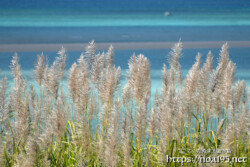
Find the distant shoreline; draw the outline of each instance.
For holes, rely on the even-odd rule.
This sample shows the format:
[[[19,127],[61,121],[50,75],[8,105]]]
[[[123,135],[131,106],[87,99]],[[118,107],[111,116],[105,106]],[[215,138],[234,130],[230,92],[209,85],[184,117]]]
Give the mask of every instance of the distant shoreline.
[[[56,43],[52,44],[0,44],[0,52],[25,52],[44,51],[57,51],[63,46],[69,51],[83,51],[88,43]],[[158,49],[171,48],[175,42],[116,42],[98,43],[97,41],[96,46],[98,50],[107,50],[110,45],[112,44],[116,50],[142,49]],[[225,41],[184,41],[183,44],[184,48],[220,48]],[[226,41],[228,42],[230,47],[234,48],[235,47],[250,47],[250,41]]]

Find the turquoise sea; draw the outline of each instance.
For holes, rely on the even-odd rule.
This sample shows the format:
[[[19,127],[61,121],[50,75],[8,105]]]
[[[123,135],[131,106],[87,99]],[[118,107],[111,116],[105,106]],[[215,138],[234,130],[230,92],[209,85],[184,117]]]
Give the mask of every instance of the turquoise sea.
[[[0,45],[17,44],[85,43],[94,40],[97,42],[107,42],[111,43],[122,42],[126,43],[131,42],[157,42],[177,41],[181,38],[184,43],[184,48],[183,55],[180,61],[185,75],[194,62],[197,52],[202,52],[204,60],[208,51],[211,50],[214,56],[215,66],[219,53],[219,46],[215,48],[201,48],[197,49],[189,48],[185,48],[185,41],[229,41],[229,46],[231,41],[250,41],[250,1],[242,0],[208,0],[204,2],[199,0],[192,0],[188,1],[182,0],[125,0],[121,1],[115,0],[60,0],[62,1],[50,0],[43,1],[35,0],[0,0]],[[152,92],[161,87],[161,70],[163,63],[167,63],[167,56],[170,50],[169,48],[152,49],[123,50],[115,50],[115,64],[123,69],[123,75],[126,72],[128,60],[134,51],[137,54],[142,53],[150,59],[152,72]],[[230,49],[230,58],[236,63],[237,67],[236,80],[243,79],[246,81],[248,89],[250,86],[250,47],[234,47]],[[33,69],[37,54],[41,54],[41,52],[18,52],[23,72],[27,79],[32,77]],[[9,66],[11,58],[16,50],[13,47],[11,52],[4,52],[0,50],[0,66],[1,76],[6,75],[11,79]],[[69,51],[68,64],[68,68],[80,55],[83,50]],[[56,51],[49,52],[45,50],[44,52],[48,57],[52,63],[56,55]],[[170,16],[166,16],[166,12],[170,12]]]

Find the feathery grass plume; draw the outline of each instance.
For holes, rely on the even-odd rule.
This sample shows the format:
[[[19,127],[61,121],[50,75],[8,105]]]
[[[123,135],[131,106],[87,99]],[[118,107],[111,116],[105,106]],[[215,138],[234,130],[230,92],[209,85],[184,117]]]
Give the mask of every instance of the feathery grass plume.
[[[79,66],[78,68],[76,64],[71,68],[70,72],[70,76],[69,83],[70,83],[72,88],[69,89],[72,90],[70,91],[75,90],[75,98],[74,102],[75,102],[77,108],[76,111],[77,111],[76,120],[77,133],[81,136],[81,140],[80,142],[84,151],[85,156],[87,156],[89,151],[90,143],[90,137],[91,131],[90,126],[92,117],[91,114],[92,111],[88,112],[91,113],[88,115],[87,111],[89,99],[90,98],[89,93],[90,86],[89,88],[88,73],[88,66],[84,58],[83,53],[78,60]],[[93,106],[91,106],[92,104],[88,106],[90,106],[89,110],[93,110]],[[89,100],[93,103],[93,100]]]
[[[222,106],[221,93],[221,89],[219,89],[219,83],[218,85],[219,81],[219,74],[220,68],[217,67],[215,71],[213,72],[211,76],[211,80],[209,86],[209,88],[211,92],[211,97],[210,101],[211,99],[210,105],[211,103],[211,110],[214,116],[218,118],[219,118],[222,111]]]
[[[159,152],[158,153],[158,160],[160,163],[161,164],[165,164],[166,162],[167,148],[167,144],[168,144],[166,140],[163,140],[167,138],[166,137],[165,135],[161,135],[161,136],[158,147]],[[162,126],[161,128],[161,134],[162,132]]]
[[[146,133],[147,115],[148,105],[147,107],[148,102],[149,101],[145,98],[141,100],[139,106],[136,117],[136,135],[137,143],[140,148],[141,144],[144,144],[145,142]]]
[[[249,121],[249,110],[247,102],[248,99],[247,94],[246,86],[245,81],[241,81],[236,84],[236,89],[238,89],[232,92],[236,95],[233,96],[236,100],[233,99],[232,102],[233,102],[232,107],[231,121],[237,121],[238,126],[236,127],[237,131],[236,130],[237,136],[241,137],[240,136],[240,135],[249,133],[250,124]],[[235,107],[239,108],[238,109],[238,112],[234,113],[232,112],[235,112]]]
[[[76,101],[78,92],[78,70],[77,65],[78,64],[74,63],[73,64],[69,71],[68,83],[70,92],[74,102]]]
[[[60,138],[63,134],[65,130],[66,124],[67,115],[67,111],[69,111],[67,104],[65,104],[63,103],[63,99],[59,98],[60,99],[57,99],[56,103],[54,107],[55,107],[53,112],[54,128],[56,136]]]
[[[100,86],[98,88],[99,94],[100,100],[101,98],[102,103],[110,103],[109,106],[112,105],[112,101],[113,101],[114,94],[119,85],[120,81],[120,67],[116,68],[114,67],[110,67],[108,66],[107,68],[103,69],[102,74],[101,72],[100,83],[99,81]]]
[[[185,132],[186,125],[184,124],[186,123],[185,116],[186,113],[185,106],[186,108],[185,103],[183,96],[183,90],[179,91],[178,90],[175,100],[177,100],[176,105],[177,111],[176,116],[177,114],[176,123],[176,128],[177,138],[181,140],[183,137],[184,136],[186,135]]]
[[[237,81],[235,88],[236,88],[235,97],[233,101],[234,102],[234,106],[239,107],[241,100],[244,104],[247,100],[246,87],[245,81],[239,81],[238,83]]]
[[[220,95],[223,91],[223,80],[225,73],[225,71],[229,62],[229,58],[228,47],[229,49],[228,43],[226,43],[221,47],[220,56],[220,57],[218,61],[218,65],[212,76],[212,78],[210,88],[212,91],[214,95],[214,99],[213,110],[217,112],[217,115],[218,117],[221,111],[221,106],[222,100]]]
[[[234,145],[236,141],[235,142],[236,136],[236,131],[235,124],[233,123],[231,123],[227,125],[226,128],[226,129],[222,136],[222,148],[230,149],[232,152],[234,149]]]
[[[169,75],[171,78],[169,80],[170,83],[175,85],[177,83],[180,87],[182,84],[182,79],[181,66],[179,62],[179,60],[182,54],[183,45],[180,39],[179,42],[174,44],[174,46],[172,48],[170,54],[170,58],[169,56],[168,61],[170,66]]]
[[[27,138],[29,134],[29,124],[30,126],[29,122],[30,114],[29,110],[28,105],[25,100],[29,98],[26,95],[25,99],[22,99],[21,105],[18,111],[17,110],[17,115],[15,117],[15,122],[14,126],[16,133],[16,141],[20,143],[20,146],[24,146],[26,144]]]
[[[212,74],[213,66],[213,57],[211,51],[209,51],[208,55],[207,53],[207,58],[205,63],[204,63],[202,68],[200,70],[200,77],[198,85],[199,94],[200,94],[199,96],[201,100],[201,102],[204,106],[204,109],[205,111],[208,110],[211,100],[210,101],[211,95],[211,90],[209,89],[208,88],[210,80]]]
[[[92,40],[89,44],[88,46],[87,44],[86,51],[86,56],[88,60],[89,65],[91,68],[93,64],[95,60],[95,58],[96,46],[94,40]]]
[[[83,114],[78,114],[77,117],[77,124],[76,122],[77,128],[77,133],[80,137],[80,141],[78,141],[78,142],[83,150],[83,155],[86,159],[89,156],[91,147],[91,132],[92,134],[90,127],[90,123],[88,119],[88,116]]]
[[[222,139],[222,147],[225,148],[229,148],[232,152],[231,157],[236,156],[239,154],[244,155],[242,154],[248,155],[247,151],[250,147],[247,147],[249,139],[249,112],[247,103],[247,99],[246,86],[244,81],[239,81],[232,89],[232,99],[230,102],[231,108],[230,113],[228,117],[226,117],[228,120],[226,128],[224,135]]]
[[[160,96],[158,92],[158,90],[156,90],[154,101],[154,107],[158,109],[160,106]]]
[[[134,54],[129,61],[128,80],[127,87],[128,87],[126,91],[129,92],[129,88],[131,91],[132,95],[131,102],[132,100],[131,110],[129,106],[126,106],[129,116],[129,121],[128,119],[129,125],[133,127],[134,122],[132,121],[135,121],[136,125],[135,124],[136,132],[136,142],[137,150],[139,150],[142,146],[145,141],[146,131],[146,120],[147,116],[148,104],[151,94],[151,86],[150,69],[150,65],[149,60],[141,54],[136,57]],[[133,113],[134,110],[137,113]],[[135,104],[133,104],[134,102],[133,101],[135,100]],[[138,163],[140,164],[139,160]]]
[[[80,137],[81,136],[79,141],[77,143],[81,145],[82,149],[84,150],[83,153],[85,158],[88,157],[90,149],[91,131],[91,124],[94,107],[91,105],[94,105],[93,100],[90,100],[92,104],[88,105],[88,103],[90,98],[89,93],[90,87],[88,77],[88,66],[87,62],[86,62],[83,54],[82,53],[80,57],[78,60],[78,66],[75,62],[72,66],[70,70],[69,80],[69,84],[71,93],[73,96],[74,103],[75,103],[77,108],[76,109],[77,113],[74,117],[76,116],[76,123],[77,133]],[[88,112],[88,106],[90,106],[89,113]]]
[[[82,53],[80,57],[77,61],[79,65],[80,70],[82,74],[83,79],[84,78],[87,78],[88,72],[88,66],[87,62],[86,62],[83,54]]]
[[[30,97],[30,93],[29,95],[28,91],[26,91],[25,94],[24,109],[24,113],[23,111],[24,116],[26,119],[24,125],[23,123],[23,127],[27,128],[26,129],[27,136],[31,134],[32,132],[31,126],[32,124],[32,119],[31,106],[35,104],[30,104],[33,103],[29,100],[33,97]],[[26,139],[28,138],[26,137],[25,137]]]
[[[166,155],[173,157],[194,157],[198,155],[196,152],[198,148],[211,149],[230,148],[232,152],[231,157],[247,157],[249,149],[250,129],[248,103],[246,84],[243,80],[234,85],[235,64],[228,58],[228,44],[223,45],[217,67],[213,72],[213,58],[211,52],[208,53],[206,61],[200,69],[200,54],[198,54],[196,62],[190,70],[185,81],[184,88],[180,83],[180,69],[179,59],[181,54],[182,46],[180,42],[174,46],[170,60],[170,70],[163,64],[163,81],[161,93],[156,92],[154,106],[150,108],[149,103],[151,97],[151,89],[150,66],[148,59],[142,55],[132,56],[129,62],[128,82],[123,89],[122,102],[118,99],[122,96],[119,88],[120,70],[113,65],[113,48],[111,47],[108,52],[97,55],[93,54],[93,62],[90,67],[87,61],[83,55],[73,64],[67,77],[69,92],[63,93],[64,85],[59,84],[63,78],[66,65],[66,50],[62,49],[51,67],[42,59],[43,55],[39,56],[35,69],[36,76],[34,80],[40,85],[38,91],[32,84],[27,86],[22,74],[17,55],[13,57],[11,66],[14,84],[9,93],[7,78],[0,79],[0,166],[131,166],[155,166],[178,165],[167,163]],[[196,118],[189,121],[185,115]],[[151,110],[150,116],[147,121],[148,110]],[[217,116],[213,117],[212,112],[216,112]],[[200,165],[191,162],[190,165]],[[96,118],[95,113],[101,116]],[[120,126],[120,117],[123,122]],[[183,148],[188,150],[181,152]]]
[[[156,108],[158,113],[162,116],[159,119],[160,125],[159,123],[160,131],[162,136],[162,140],[166,140],[168,142],[174,138],[177,138],[178,136],[182,136],[182,132],[181,130],[183,125],[184,125],[183,111],[184,110],[179,107],[180,104],[184,104],[182,102],[183,94],[184,94],[182,89],[177,88],[175,84],[173,83],[169,84],[171,81],[168,80],[172,78],[170,75],[168,79],[168,74],[166,69],[167,68],[163,66],[163,90],[161,98],[162,99],[155,101],[160,104],[157,104],[158,107]],[[167,147],[162,145],[163,146],[160,147],[165,148]],[[174,73],[170,73],[171,76]],[[164,142],[160,143],[164,145]],[[165,83],[168,82],[167,84]],[[168,136],[173,136],[171,137]]]
[[[30,128],[33,134],[38,134],[42,133],[44,128],[43,126],[48,122],[49,122],[48,115],[47,111],[44,108],[45,105],[46,107],[47,99],[45,101],[44,98],[40,101],[38,98],[34,99],[32,106],[33,105],[31,113],[31,116],[29,120],[31,121],[30,126]],[[51,112],[51,111],[52,110],[48,111]]]
[[[153,139],[154,141],[154,139],[158,134],[159,136],[160,128],[159,130],[160,123],[161,119],[160,121],[159,109],[160,105],[158,91],[156,91],[154,103],[154,107],[152,108],[151,113],[149,120],[148,131],[152,141]]]
[[[13,111],[14,109],[15,118],[15,122],[14,126],[15,130],[17,130],[16,134],[17,136],[14,135],[13,137],[17,137],[17,139],[21,141],[21,144],[24,144],[26,140],[26,138],[28,134],[28,130],[29,124],[28,120],[29,116],[29,110],[27,105],[25,101],[25,97],[26,84],[24,80],[21,72],[21,68],[19,64],[19,60],[17,54],[18,53],[15,53],[11,62],[11,66],[12,72],[14,76],[14,86],[12,92],[11,91],[10,97],[12,100],[13,104],[11,104]]]
[[[232,93],[231,97],[232,96],[230,100],[231,106],[231,111],[229,116],[228,121],[231,121],[233,123],[239,119],[238,115],[242,113],[239,112],[243,109],[239,108],[241,107],[241,103],[245,103],[246,100],[245,93],[246,86],[244,81],[239,81],[241,82],[237,82],[235,86],[230,89],[232,89]]]
[[[158,126],[159,122],[159,114],[156,112],[158,111],[153,108],[151,111],[151,115],[149,119],[149,122],[148,131],[151,138],[153,141],[154,137],[158,134],[158,130],[159,124]]]
[[[44,77],[46,89],[50,91],[49,92],[54,95],[55,99],[57,99],[58,95],[58,91],[60,84],[60,79],[61,81],[64,77],[64,75],[66,68],[66,61],[67,57],[66,50],[63,46],[58,52],[59,56],[55,58],[55,60],[50,68],[49,69],[48,65],[45,66]]]
[[[220,53],[220,57],[218,61],[218,66],[216,68],[212,77],[212,83],[210,87],[211,87],[212,92],[219,94],[220,94],[223,89],[223,80],[225,73],[226,67],[227,69],[227,65],[229,62],[228,43],[226,43],[222,45]],[[219,101],[218,101],[219,103],[221,102]]]
[[[41,142],[43,142],[39,139],[39,135],[41,134],[36,134],[33,136],[29,136],[26,147],[26,150],[27,154],[22,158],[18,160],[20,161],[16,164],[18,165],[28,167],[38,166],[42,166],[46,167],[49,165],[49,161],[47,159],[46,154],[44,148],[41,147]]]
[[[187,75],[185,83],[185,89],[186,97],[189,98],[194,96],[191,96],[195,93],[196,85],[198,84],[196,78],[198,78],[200,75],[199,69],[200,65],[200,61],[201,55],[199,52],[196,58],[196,62],[195,63],[189,71],[189,73]]]
[[[135,108],[133,104],[133,100],[132,99],[133,97],[131,89],[129,85],[130,84],[126,84],[124,88],[123,89],[122,99],[123,103],[124,111],[125,122],[124,122],[126,125],[128,129],[129,137],[131,132],[131,131],[134,126],[134,115],[133,111]],[[126,135],[128,135],[127,133]]]
[[[216,87],[221,88],[222,84],[222,79],[224,75],[226,68],[229,62],[229,58],[228,47],[229,49],[228,43],[226,43],[221,47],[220,56],[218,60],[218,65],[215,71],[214,77],[215,81],[213,84],[213,89],[216,89]]]
[[[7,107],[6,103],[7,105],[7,96],[8,84],[9,86],[8,82],[7,77],[4,77],[4,78],[0,80],[0,131],[5,131],[4,129],[8,127],[5,124],[6,119],[8,119]]]
[[[231,101],[232,95],[231,96],[232,92],[232,86],[234,82],[234,76],[236,68],[236,65],[230,61],[229,62],[225,70],[225,73],[223,77],[223,85],[222,98],[223,104],[226,110],[228,110],[230,101]]]
[[[52,95],[54,95],[54,97],[56,100],[58,96],[58,92],[60,80],[60,75],[57,67],[57,63],[54,61],[52,65],[49,69],[48,77],[48,79],[46,75],[46,79],[48,80],[48,84],[45,86],[49,86],[47,88]]]
[[[98,103],[97,100],[97,96],[92,94],[93,95],[88,98],[90,99],[89,102],[88,106],[89,110],[89,116],[88,114],[89,118],[89,122],[91,122],[97,115],[99,111]]]
[[[9,126],[8,124],[9,120],[7,106],[7,94],[8,84],[7,77],[4,77],[4,78],[0,80],[0,151],[0,166],[3,166],[4,158],[4,151],[3,153],[4,147],[4,137],[9,130]]]
[[[213,68],[213,56],[211,51],[209,51],[207,55],[207,57],[206,61],[204,65],[204,69],[206,69],[210,72],[212,72]]]
[[[10,67],[12,71],[13,76],[16,77],[21,77],[21,70],[20,72],[21,68],[19,64],[19,59],[17,53],[15,52],[14,56],[12,58]]]
[[[188,73],[185,81],[184,96],[185,102],[187,105],[187,116],[190,123],[192,114],[193,111],[192,104],[196,104],[196,107],[198,107],[197,103],[196,103],[199,98],[200,97],[197,97],[196,89],[197,89],[198,82],[197,78],[201,77],[200,76],[200,71],[199,66],[200,68],[200,61],[201,55],[199,52],[198,55],[196,57],[196,61],[194,65],[191,68]],[[196,113],[198,110],[198,108],[196,108]],[[198,114],[197,112],[196,114]]]
[[[114,53],[114,48],[111,44],[107,53],[108,63],[108,64],[110,67],[113,66],[113,63],[114,59],[113,61]]]
[[[127,83],[123,89],[123,94],[122,95],[123,105],[126,106],[127,106],[130,101],[131,97],[132,97],[131,92],[131,91],[130,87]]]
[[[222,69],[225,70],[229,61],[229,54],[228,50],[229,46],[227,42],[226,43],[222,45],[220,53],[219,64],[223,65],[222,66]]]
[[[47,87],[48,92],[49,90],[50,83],[49,72],[49,66],[47,62],[45,65],[43,77],[44,82],[43,80],[42,84],[46,89]]]
[[[19,98],[21,96],[25,83],[24,85],[24,80],[21,72],[21,68],[19,64],[19,61],[17,53],[15,53],[12,59],[10,68],[11,68],[13,76],[14,76],[14,85],[13,90],[16,96],[19,96],[16,98]],[[20,100],[21,99],[16,99],[16,100]]]
[[[35,133],[36,137],[42,142],[39,142],[41,147],[41,148],[45,149],[49,146],[51,146],[54,141],[52,140],[55,135],[55,120],[54,113],[52,113],[53,109],[53,107],[51,103],[51,97],[43,101],[45,102],[45,103],[42,109],[44,112],[43,116],[42,117],[39,113],[39,104],[35,106],[37,106],[35,111],[36,115],[34,116],[33,129],[36,130]],[[34,122],[38,122],[38,120],[42,120],[41,124],[42,123],[43,123],[41,128],[40,133],[39,132],[39,128],[37,128],[38,124],[37,126]],[[40,134],[38,135],[36,135],[37,131]]]
[[[213,57],[211,51],[209,51],[207,55],[206,62],[205,62],[200,70],[200,74],[199,76],[197,88],[198,92],[197,91],[197,96],[201,105],[201,109],[205,112],[203,112],[204,122],[204,127],[205,131],[207,130],[208,126],[209,119],[212,115],[213,114],[212,111],[213,93],[211,89],[209,87],[213,70]]]
[[[56,57],[55,61],[58,66],[59,70],[58,70],[60,75],[60,79],[63,79],[66,68],[66,62],[67,58],[66,49],[62,46],[61,50],[58,51],[59,57]]]
[[[35,78],[37,82],[39,85],[40,87],[42,84],[43,79],[44,75],[45,65],[44,55],[42,51],[41,55],[38,55],[37,57],[37,61],[35,65]]]
[[[248,101],[247,90],[245,90],[245,95],[246,95],[243,101],[244,106],[243,111],[244,109],[244,113],[243,113],[241,118],[238,120],[242,120],[239,122],[241,123],[240,128],[238,132],[242,132],[243,131],[245,132],[247,137],[246,136],[247,141],[250,141],[250,109],[249,111]],[[245,100],[247,101],[244,101]],[[249,145],[249,142],[248,143]]]
[[[123,165],[126,166],[131,166],[131,157],[130,152],[131,154],[130,141],[130,137],[131,131],[129,126],[130,126],[128,121],[129,119],[129,115],[127,114],[125,114],[124,119],[122,123],[122,128],[121,137],[122,143],[123,159]]]
[[[35,109],[36,105],[36,103],[35,103],[37,98],[37,94],[35,88],[33,84],[31,84],[30,87],[29,92],[30,90],[30,100],[29,98],[30,106],[30,110]]]
[[[179,122],[176,121],[178,121],[177,118],[178,111],[177,104],[177,98],[175,90],[176,89],[172,86],[171,86],[165,96],[162,97],[162,99],[160,111],[161,119],[161,124],[160,126],[161,130],[162,140],[166,140],[168,143],[172,138],[176,137],[176,133],[174,128],[176,127]]]
[[[112,64],[109,65],[109,57],[108,56],[106,52],[105,54],[104,50],[100,56],[102,57],[100,58],[104,60],[102,62],[101,66],[102,64],[101,68],[103,69],[108,67],[109,66],[111,67],[114,66],[113,61],[112,59]],[[113,51],[113,55],[114,57],[114,53]]]
[[[96,85],[94,86],[98,87],[101,78],[101,74],[104,69],[105,69],[106,59],[104,52],[103,54],[99,55],[101,54],[98,54],[96,55],[92,66],[91,73],[92,74],[91,76],[92,82]]]
[[[82,112],[86,112],[86,109],[88,102],[90,87],[90,82],[88,78],[88,72],[89,74],[88,66],[87,62],[85,60],[83,55],[82,54],[78,60],[78,63],[79,69],[77,77],[78,79],[77,88],[78,92],[77,97],[78,95],[78,101],[77,103],[78,107],[78,111]]]
[[[42,100],[38,101],[37,99],[37,101],[38,104],[36,106],[38,113],[40,110],[43,111],[44,116],[45,120],[49,120],[49,119],[52,115],[53,106],[54,98],[46,89],[43,89],[42,92],[43,97],[47,97],[46,98],[42,98]]]
[[[173,71],[169,73],[168,74],[166,66],[167,65],[163,64],[163,71],[162,69],[163,77],[163,85],[162,96],[160,100],[159,101],[158,96],[156,100],[155,98],[155,103],[157,103],[157,107],[154,109],[156,110],[155,112],[159,113],[160,117],[159,118],[159,126],[161,139],[160,142],[160,150],[161,154],[160,161],[164,161],[165,152],[166,148],[166,137],[168,134],[168,129],[172,128],[168,125],[172,124],[168,113],[169,112],[169,108],[170,106],[167,100],[171,95],[173,95],[171,92],[173,91],[175,86],[175,82],[172,82],[173,77],[173,75],[175,75]],[[174,57],[173,57],[171,61],[174,61]],[[171,81],[172,83],[170,84]]]
[[[163,71],[162,69],[163,77],[163,94],[165,91],[166,93],[169,85],[168,77],[167,68],[165,64],[163,64]]]
[[[107,136],[107,123],[108,111],[107,113],[108,107],[106,103],[105,102],[102,106],[102,111],[100,112],[99,113],[98,131],[97,146],[98,158],[102,164],[105,158],[105,155],[102,153],[104,153],[106,149],[105,145]]]
[[[104,161],[106,166],[114,167],[117,166],[118,158],[117,151],[118,153],[118,135],[120,119],[120,109],[121,107],[119,99],[115,101],[113,110],[111,116],[112,114],[112,119],[110,123],[107,127],[107,139],[105,145],[106,148],[104,153],[105,157]]]
[[[183,128],[185,123],[184,116],[184,112],[185,112],[182,107],[184,104],[183,100],[182,102],[183,90],[177,90],[176,92],[172,92],[174,93],[172,101],[173,105],[171,107],[172,111],[171,116],[172,114],[173,125],[172,123],[173,129],[174,136],[173,134],[174,139],[179,139],[180,141],[184,134],[183,133]]]
[[[132,91],[133,96],[138,100],[142,100],[144,98],[150,99],[149,98],[151,94],[151,86],[150,69],[150,65],[149,60],[141,54],[136,57],[134,54],[130,59],[129,62],[128,80],[128,84]]]

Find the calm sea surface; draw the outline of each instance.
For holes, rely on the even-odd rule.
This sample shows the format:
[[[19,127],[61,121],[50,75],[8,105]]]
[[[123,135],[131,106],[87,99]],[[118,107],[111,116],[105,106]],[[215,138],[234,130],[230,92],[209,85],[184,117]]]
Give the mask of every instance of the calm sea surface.
[[[178,41],[180,37],[184,41],[250,41],[250,1],[244,0],[209,0],[205,1],[197,0],[132,0],[106,0],[59,0],[61,1],[51,0],[42,1],[36,0],[0,0],[0,46],[1,44],[66,43],[86,43],[93,39],[97,42],[135,42]],[[135,52],[137,54],[142,53],[149,58],[151,64],[152,88],[153,92],[161,87],[161,75],[160,71],[164,62],[167,63],[167,56],[170,50],[164,49],[124,50],[116,50],[115,64],[122,67],[124,74],[127,67],[128,58]],[[237,69],[236,80],[242,79],[246,80],[248,88],[250,85],[250,48],[230,48],[230,57],[237,65]],[[28,79],[32,77],[32,72],[33,65],[36,60],[36,56],[40,52],[19,52],[20,61],[24,74]],[[198,51],[203,54],[204,60],[209,49],[184,49],[181,61],[182,68],[185,76],[187,71],[193,64]],[[11,79],[9,67],[11,59],[14,53],[14,48],[12,52],[0,52],[0,69],[2,75],[6,75]],[[69,52],[68,67],[77,59],[82,51],[76,52]],[[45,52],[51,63],[54,59],[57,52]],[[211,48],[215,58],[215,65],[219,52],[219,48]],[[170,16],[165,16],[165,12],[170,12]]]

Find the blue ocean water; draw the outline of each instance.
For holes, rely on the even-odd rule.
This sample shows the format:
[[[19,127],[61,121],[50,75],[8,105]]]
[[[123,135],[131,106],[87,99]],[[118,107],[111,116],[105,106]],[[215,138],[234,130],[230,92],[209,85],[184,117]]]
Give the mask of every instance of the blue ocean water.
[[[2,0],[0,3],[1,9],[0,16],[0,26],[17,26],[32,27],[36,26],[45,27],[55,27],[94,26],[155,26],[178,25],[195,26],[220,25],[250,25],[249,15],[250,17],[250,2],[243,0],[210,0],[206,1],[194,0],[174,0],[125,0],[121,1],[113,0],[62,0],[58,1],[54,0],[41,1],[37,0]],[[171,17],[167,17],[163,14],[167,11],[171,13]]]
[[[0,44],[10,44],[49,43],[85,43],[90,41],[94,39],[97,43],[100,42],[145,42],[168,41],[172,41],[177,42],[181,37],[182,41],[250,41],[250,26],[121,26],[117,27],[117,26],[104,27],[100,26],[94,27],[0,27]]]
[[[153,41],[177,41],[180,37],[184,41],[188,41],[249,40],[250,36],[250,1],[242,0],[211,0],[207,1],[193,0],[185,1],[187,0],[125,0],[121,1],[115,0],[59,0],[61,1],[51,0],[42,1],[36,0],[0,0],[0,44],[19,43],[64,43],[87,42],[93,39],[99,42],[108,42]],[[166,11],[171,12],[170,16],[163,15]]]
[[[204,1],[198,0],[121,0],[62,0],[58,1],[54,0],[0,0],[0,44],[67,43],[85,43],[94,39],[97,42],[139,42],[178,41],[180,37],[183,41],[250,41],[250,1],[246,0],[208,0]],[[152,85],[154,90],[161,86],[161,77],[160,72],[163,62],[166,62],[166,57],[170,49],[124,50],[116,50],[115,64],[125,70],[128,68],[127,63],[129,58],[134,51],[137,54],[142,53],[150,59],[151,63],[152,75]],[[237,65],[237,72],[236,79],[245,79],[249,88],[250,84],[250,48],[230,48],[230,56]],[[31,78],[33,65],[36,60],[36,56],[40,52],[19,52],[20,59],[20,63],[27,77]],[[181,60],[183,70],[187,72],[194,62],[198,50],[205,56],[209,49],[184,49],[183,57]],[[3,53],[0,50],[0,68],[8,77],[10,73],[9,66],[13,52]],[[68,66],[80,56],[80,51],[76,52],[69,52]],[[57,52],[45,52],[51,63]],[[219,53],[219,48],[210,48],[217,58]],[[171,16],[165,16],[165,12],[170,12]]]
[[[209,0],[205,1],[195,0],[133,0],[125,0],[121,1],[115,0],[59,0],[61,1],[51,0],[42,1],[36,0],[0,0],[0,44],[19,43],[64,43],[87,42],[93,39],[99,42],[108,42],[153,41],[177,41],[180,37],[184,41],[216,41],[221,40],[225,41],[232,40],[249,40],[250,36],[250,1],[242,0]],[[166,11],[172,14],[169,16],[164,16]]]

